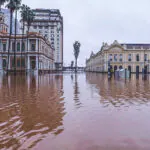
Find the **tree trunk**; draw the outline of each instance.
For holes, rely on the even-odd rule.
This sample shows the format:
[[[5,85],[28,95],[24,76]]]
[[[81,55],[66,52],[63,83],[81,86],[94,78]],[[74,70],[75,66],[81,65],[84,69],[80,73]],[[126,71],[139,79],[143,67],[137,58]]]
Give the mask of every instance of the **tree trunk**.
[[[8,57],[7,64],[7,74],[8,76],[9,64],[10,63],[9,60],[10,55],[9,57],[10,53],[10,46],[11,42],[12,28],[12,22],[13,12],[14,11],[10,10],[10,31],[9,36],[8,49],[8,55],[7,59]]]
[[[27,71],[28,67],[27,63],[30,63],[27,61],[28,59],[27,60],[28,50],[28,36],[29,32],[29,28],[28,26],[27,35],[27,46],[26,57],[26,69]],[[31,60],[29,60],[29,61],[30,61]]]
[[[39,38],[38,40],[38,74],[39,72]],[[37,62],[36,61],[36,63],[37,63]]]
[[[75,59],[75,72],[77,72],[77,59]]]
[[[23,46],[23,42],[24,30],[24,19],[23,21],[23,25],[22,32],[22,36],[21,49],[21,74],[22,72],[22,56]],[[25,49],[25,44],[24,47]],[[23,60],[25,61],[25,59]],[[24,63],[25,63],[26,62],[24,62]]]
[[[14,75],[16,75],[16,41],[17,27],[17,10],[15,10],[15,42],[13,43],[15,43],[14,56]]]

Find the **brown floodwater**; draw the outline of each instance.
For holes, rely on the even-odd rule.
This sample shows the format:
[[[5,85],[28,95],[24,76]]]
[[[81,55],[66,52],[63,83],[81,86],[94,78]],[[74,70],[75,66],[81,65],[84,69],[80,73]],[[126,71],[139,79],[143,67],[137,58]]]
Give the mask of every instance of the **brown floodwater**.
[[[85,73],[73,74],[66,73],[62,74],[58,74],[42,75],[38,76],[34,75],[28,76],[0,76],[0,149],[5,150],[31,150],[29,149],[38,150],[150,150],[150,75],[143,79],[141,75],[137,78],[133,74],[129,80],[115,79],[108,80],[106,75],[91,73],[83,74]]]

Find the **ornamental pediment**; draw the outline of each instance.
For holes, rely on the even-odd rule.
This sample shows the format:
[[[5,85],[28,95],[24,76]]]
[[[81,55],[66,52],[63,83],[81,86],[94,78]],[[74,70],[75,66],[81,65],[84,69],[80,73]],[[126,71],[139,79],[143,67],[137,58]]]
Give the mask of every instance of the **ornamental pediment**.
[[[114,52],[122,52],[124,50],[120,47],[116,46],[117,47],[111,47],[109,50],[109,51]]]

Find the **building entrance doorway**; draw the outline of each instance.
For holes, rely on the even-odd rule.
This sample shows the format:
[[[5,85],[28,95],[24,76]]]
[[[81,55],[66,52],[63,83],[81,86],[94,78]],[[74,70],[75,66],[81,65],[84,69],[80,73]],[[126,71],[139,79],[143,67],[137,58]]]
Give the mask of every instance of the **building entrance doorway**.
[[[117,69],[117,66],[114,66],[114,73]]]
[[[131,66],[128,66],[128,69],[131,74]]]

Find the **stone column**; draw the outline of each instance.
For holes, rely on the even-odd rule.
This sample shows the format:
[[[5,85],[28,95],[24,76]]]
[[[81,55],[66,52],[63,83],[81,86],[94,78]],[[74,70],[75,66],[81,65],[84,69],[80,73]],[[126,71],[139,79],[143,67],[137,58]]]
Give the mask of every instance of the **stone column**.
[[[28,46],[27,44],[28,47],[28,51],[30,51],[30,40],[28,39],[27,38],[28,42]]]
[[[11,66],[10,68],[11,64],[10,66],[11,62],[11,54],[9,57],[9,63],[8,70],[10,70]]]
[[[38,51],[38,39],[36,39],[36,48],[35,49],[37,53]]]
[[[37,71],[39,69],[38,66],[38,62],[39,64],[38,59],[38,54],[36,57],[36,67]]]

